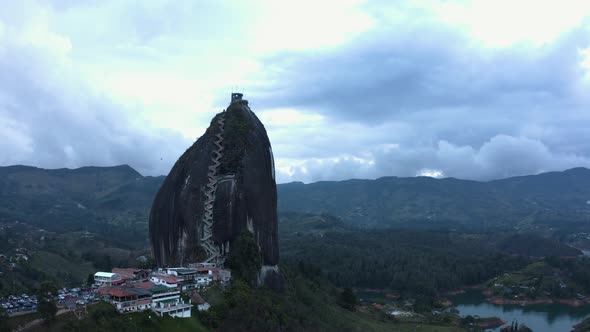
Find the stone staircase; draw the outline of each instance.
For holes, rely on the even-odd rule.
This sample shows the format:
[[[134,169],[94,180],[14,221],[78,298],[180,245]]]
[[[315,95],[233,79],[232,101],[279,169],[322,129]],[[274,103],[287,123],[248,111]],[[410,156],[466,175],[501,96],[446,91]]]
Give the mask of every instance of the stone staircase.
[[[220,165],[220,161],[223,155],[223,137],[224,129],[225,113],[222,113],[217,122],[219,129],[219,133],[215,135],[216,139],[214,142],[215,146],[216,146],[212,153],[210,166],[208,168],[208,181],[205,192],[206,199],[204,203],[204,213],[202,221],[201,245],[205,250],[207,255],[206,262],[216,263],[218,266],[222,266],[224,262],[224,257],[218,246],[213,242],[213,205],[214,205],[218,179],[218,170]]]

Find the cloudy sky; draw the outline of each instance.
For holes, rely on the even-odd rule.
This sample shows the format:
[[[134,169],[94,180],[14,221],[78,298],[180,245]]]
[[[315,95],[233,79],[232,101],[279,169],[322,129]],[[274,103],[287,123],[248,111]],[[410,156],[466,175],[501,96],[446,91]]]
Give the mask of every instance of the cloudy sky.
[[[165,175],[179,156],[203,133],[212,116],[226,106],[233,86],[244,90],[252,108],[264,122],[273,146],[279,182],[422,175],[485,180],[590,165],[590,1],[577,1],[386,1],[335,0],[263,1],[123,1],[25,0],[0,2],[0,165],[24,164],[50,168],[129,164],[145,175]]]

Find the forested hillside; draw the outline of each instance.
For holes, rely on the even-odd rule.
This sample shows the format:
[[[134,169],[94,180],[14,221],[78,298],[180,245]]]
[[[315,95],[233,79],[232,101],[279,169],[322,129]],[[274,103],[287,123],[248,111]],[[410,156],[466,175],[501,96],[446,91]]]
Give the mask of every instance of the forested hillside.
[[[403,295],[424,295],[431,299],[438,293],[470,285],[478,284],[503,273],[520,269],[539,257],[574,256],[582,255],[580,251],[555,241],[532,235],[516,235],[508,233],[455,233],[443,231],[409,230],[361,230],[352,228],[334,217],[327,215],[310,215],[290,213],[282,216],[280,220],[281,252],[283,262],[295,264],[300,261],[320,267],[332,282],[341,287],[357,287],[390,289]]]
[[[112,167],[86,167],[72,170],[68,169],[47,170],[25,166],[0,167],[0,221],[11,221],[19,220],[52,231],[62,232],[71,231],[87,231],[103,235],[116,242],[134,245],[143,245],[147,238],[147,215],[155,194],[162,182],[163,177],[144,177],[128,165]]]
[[[386,177],[375,180],[350,180],[334,182],[300,183],[291,183],[278,186],[279,194],[279,211],[289,211],[334,214],[347,223],[370,228],[393,227],[419,229],[492,230],[544,230],[551,229],[586,230],[590,216],[590,169],[576,168],[561,172],[551,172],[538,175],[517,177],[487,182],[466,181],[452,178],[438,179],[423,177],[406,178]]]
[[[546,231],[550,230],[587,231],[590,224],[590,169],[576,168],[571,170],[485,182],[468,181],[451,178],[439,179],[424,177],[403,178],[386,177],[375,180],[350,180],[334,182],[319,182],[310,184],[292,183],[278,185],[278,213],[297,212],[318,214],[326,213],[340,217],[345,223],[366,228],[446,229],[450,230],[485,231],[489,230]],[[147,215],[156,192],[162,184],[164,177],[144,177],[128,165],[112,167],[86,167],[78,169],[47,170],[24,166],[0,167],[0,220],[22,220],[50,230],[59,231],[87,230],[97,232],[128,243],[146,239]]]

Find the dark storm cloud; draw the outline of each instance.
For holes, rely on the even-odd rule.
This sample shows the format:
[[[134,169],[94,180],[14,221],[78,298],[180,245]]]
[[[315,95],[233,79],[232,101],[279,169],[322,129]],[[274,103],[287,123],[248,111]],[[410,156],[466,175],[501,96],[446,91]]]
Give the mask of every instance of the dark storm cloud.
[[[519,45],[505,49],[485,49],[477,47],[459,33],[436,26],[406,31],[382,31],[365,35],[347,46],[324,52],[281,54],[268,59],[266,65],[280,73],[270,77],[277,83],[268,89],[267,96],[260,103],[270,107],[296,106],[315,109],[331,117],[371,123],[398,117],[406,113],[445,108],[483,108],[483,112],[487,112],[489,107],[499,108],[527,106],[536,109],[541,104],[551,104],[557,101],[562,107],[574,102],[572,92],[583,73],[579,65],[580,56],[578,50],[590,46],[585,29],[570,33],[553,44],[542,47]]]

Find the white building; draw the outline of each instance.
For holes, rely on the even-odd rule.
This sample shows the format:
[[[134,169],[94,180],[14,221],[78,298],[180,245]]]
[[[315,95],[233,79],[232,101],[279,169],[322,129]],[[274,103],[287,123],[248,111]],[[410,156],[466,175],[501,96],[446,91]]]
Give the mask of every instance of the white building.
[[[98,293],[106,297],[111,304],[114,305],[118,312],[125,313],[143,311],[151,308],[152,300],[152,296],[151,292],[140,288],[124,287],[106,287],[99,289]]]
[[[175,276],[181,278],[186,282],[190,282],[195,279],[195,278],[198,274],[198,272],[196,269],[192,269],[188,268],[179,267],[177,268],[167,268],[166,271],[167,274]]]
[[[209,268],[208,272],[208,276],[212,278],[213,281],[217,281],[223,284],[228,283],[231,279],[231,271],[226,269],[210,268]]]
[[[167,315],[172,317],[185,318],[191,318],[191,309],[193,306],[190,302],[185,304],[183,300],[180,299],[174,302],[159,302],[156,306],[152,305],[152,310],[157,315],[161,317]]]
[[[189,303],[185,303],[180,297],[180,290],[163,290],[165,291],[154,293],[152,296],[152,309],[157,315],[161,317],[167,315],[174,317],[185,318],[191,318],[191,309],[193,306],[189,299]]]
[[[182,286],[182,291],[188,291],[205,287],[211,284],[213,280],[211,276],[205,275],[203,276],[198,276],[196,277],[188,283],[184,283]]]
[[[202,287],[207,286],[213,281],[212,277],[208,275],[204,276],[200,276],[196,277],[195,282],[196,280],[196,284]]]
[[[193,293],[191,297],[192,303],[196,304],[199,311],[206,311],[210,308],[210,304],[205,301],[197,292]]]
[[[115,273],[105,272],[96,272],[94,276],[94,280],[96,284],[103,286],[104,285],[110,286],[122,280],[120,275],[119,277],[119,275]]]
[[[178,288],[181,284],[183,280],[184,279],[180,278],[174,276],[158,274],[153,274],[150,279],[150,281],[157,285],[161,285],[165,286],[169,288]]]

